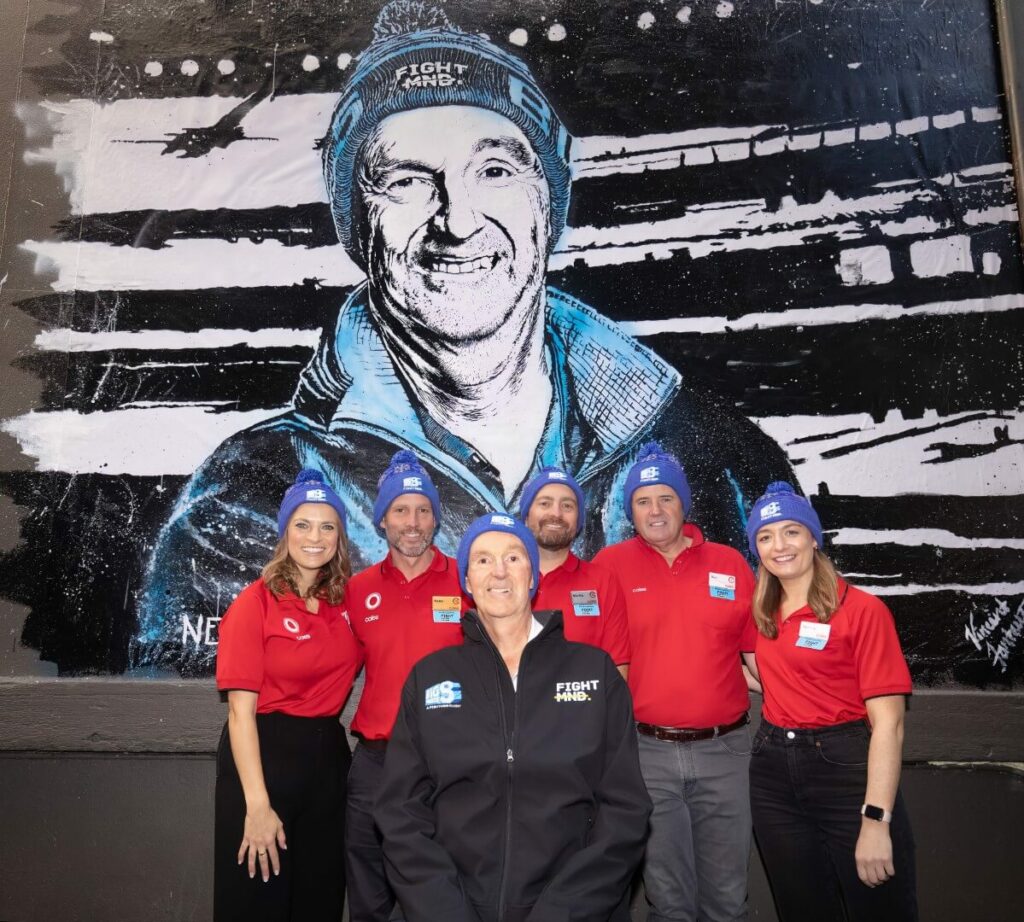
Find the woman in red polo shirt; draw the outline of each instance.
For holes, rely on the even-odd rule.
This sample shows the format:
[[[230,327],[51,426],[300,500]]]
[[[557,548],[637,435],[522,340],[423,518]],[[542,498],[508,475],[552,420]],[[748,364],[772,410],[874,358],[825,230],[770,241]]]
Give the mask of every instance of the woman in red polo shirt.
[[[899,790],[905,699],[911,692],[911,679],[889,610],[879,599],[844,582],[822,550],[822,527],[813,506],[787,483],[775,481],[755,503],[746,527],[751,550],[760,560],[753,605],[757,627],[756,664],[764,692],[763,721],[753,741],[750,772],[753,827],[782,922],[917,920],[914,839]]]
[[[339,716],[363,658],[349,627],[344,590],[352,571],[345,537],[345,507],[318,470],[303,470],[285,494],[278,516],[278,545],[261,578],[242,591],[220,622],[216,673],[218,689],[227,692],[228,717],[218,750],[215,814],[215,921],[220,922],[314,922],[341,919],[345,891],[343,840],[349,748]]]

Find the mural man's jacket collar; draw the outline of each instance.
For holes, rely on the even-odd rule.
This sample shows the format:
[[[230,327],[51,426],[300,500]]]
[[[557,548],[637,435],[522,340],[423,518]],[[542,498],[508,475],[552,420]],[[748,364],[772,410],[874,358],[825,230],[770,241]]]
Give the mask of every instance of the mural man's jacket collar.
[[[680,373],[586,305],[551,287],[547,289],[546,342],[556,396],[537,453],[536,466],[552,465],[572,470],[582,482],[626,452],[680,390]],[[368,312],[365,283],[349,295],[333,331],[326,331],[316,355],[299,380],[294,402],[295,412],[329,435],[359,430],[386,438],[431,460],[478,493],[481,502],[505,506],[500,487],[481,478],[472,447],[440,428],[415,401],[400,379]]]

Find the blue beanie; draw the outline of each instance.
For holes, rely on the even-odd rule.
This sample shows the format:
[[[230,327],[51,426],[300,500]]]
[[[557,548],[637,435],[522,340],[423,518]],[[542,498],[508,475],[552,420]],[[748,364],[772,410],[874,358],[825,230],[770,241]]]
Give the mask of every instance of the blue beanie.
[[[400,450],[392,456],[390,464],[378,480],[378,491],[373,510],[373,522],[380,532],[380,523],[396,498],[405,494],[419,494],[429,499],[433,512],[436,524],[440,524],[440,503],[438,493],[431,479],[414,453],[408,450]]]
[[[531,598],[536,594],[540,579],[540,566],[538,545],[532,533],[521,521],[505,513],[493,512],[480,517],[472,522],[460,541],[457,553],[457,568],[461,587],[466,596],[473,597],[466,584],[466,574],[468,569],[471,547],[476,538],[487,532],[495,531],[513,535],[520,539],[526,549],[532,568],[532,585]]]
[[[278,537],[282,537],[286,531],[289,520],[299,506],[305,503],[320,503],[330,505],[338,514],[343,532],[347,530],[347,517],[345,508],[339,496],[326,482],[322,473],[315,469],[303,469],[298,474],[293,485],[285,493],[278,514]]]
[[[322,144],[324,173],[338,239],[360,267],[365,265],[359,242],[361,207],[356,178],[364,144],[378,124],[391,114],[421,108],[458,105],[488,109],[510,120],[523,131],[540,160],[550,193],[550,247],[557,241],[565,225],[570,192],[569,150],[571,138],[538,86],[525,63],[482,36],[465,32],[452,24],[442,9],[421,0],[394,0],[381,10],[374,28],[374,39],[361,55],[343,91]]]
[[[559,468],[551,466],[546,466],[531,480],[527,483],[522,493],[519,510],[521,519],[525,522],[528,517],[531,507],[539,492],[546,486],[550,484],[559,484],[569,487],[575,495],[578,506],[577,534],[583,531],[585,520],[585,500],[581,487],[571,474]]]
[[[758,557],[756,542],[756,534],[762,526],[775,522],[789,520],[802,524],[809,530],[819,546],[823,545],[822,526],[819,518],[808,499],[796,493],[792,485],[783,481],[777,481],[769,484],[762,496],[755,501],[746,524],[749,548],[754,557]]]
[[[691,492],[685,473],[676,457],[665,452],[659,442],[649,442],[640,447],[638,459],[629,470],[624,487],[624,504],[627,517],[632,523],[632,513],[631,502],[633,494],[638,488],[658,484],[671,487],[679,497],[683,507],[684,515],[688,515],[691,505]]]

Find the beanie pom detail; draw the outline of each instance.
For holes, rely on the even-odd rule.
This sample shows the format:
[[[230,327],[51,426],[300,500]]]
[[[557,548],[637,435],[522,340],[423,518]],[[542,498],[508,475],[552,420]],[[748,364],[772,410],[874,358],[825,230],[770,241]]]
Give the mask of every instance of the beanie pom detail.
[[[320,483],[325,483],[324,474],[319,470],[311,468],[307,468],[301,470],[296,477],[294,484],[301,484],[313,482]]]

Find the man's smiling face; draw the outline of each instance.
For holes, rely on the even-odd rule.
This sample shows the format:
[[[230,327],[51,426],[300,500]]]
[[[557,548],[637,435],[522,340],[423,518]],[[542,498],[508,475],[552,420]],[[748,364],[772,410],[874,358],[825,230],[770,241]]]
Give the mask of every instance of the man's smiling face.
[[[533,306],[543,285],[549,234],[549,192],[540,163],[525,134],[509,120],[488,110],[463,105],[409,110],[389,116],[378,125],[365,146],[359,180],[368,231],[366,255],[368,275],[377,308],[412,319],[454,342],[486,337],[515,316],[519,307]]]

